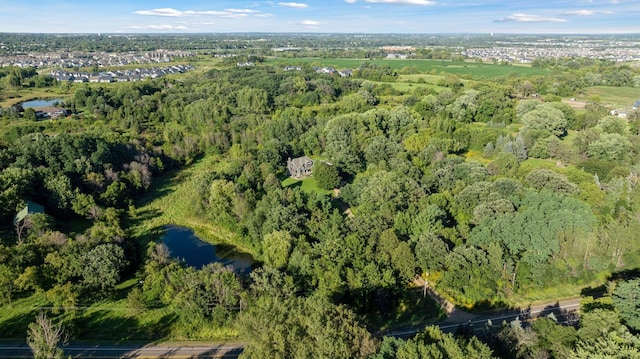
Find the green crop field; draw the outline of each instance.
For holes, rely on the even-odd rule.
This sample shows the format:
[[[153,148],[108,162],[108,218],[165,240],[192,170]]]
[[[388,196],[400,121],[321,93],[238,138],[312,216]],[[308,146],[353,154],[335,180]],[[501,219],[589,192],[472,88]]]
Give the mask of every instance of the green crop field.
[[[274,58],[267,61],[268,64],[277,65],[299,65],[310,64],[320,66],[332,66],[338,69],[349,68],[357,68],[364,62],[379,65],[387,65],[394,69],[399,70],[405,67],[413,67],[419,72],[437,75],[443,73],[447,73],[475,78],[487,79],[511,75],[516,75],[524,77],[528,77],[547,74],[547,70],[525,66],[513,65],[500,65],[470,62],[414,59],[377,59],[373,60],[361,59],[338,59],[304,58],[288,59]]]

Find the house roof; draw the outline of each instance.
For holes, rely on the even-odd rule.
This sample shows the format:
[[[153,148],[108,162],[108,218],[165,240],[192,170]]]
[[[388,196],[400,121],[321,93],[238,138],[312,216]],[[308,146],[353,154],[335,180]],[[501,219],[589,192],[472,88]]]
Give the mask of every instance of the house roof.
[[[14,219],[14,223],[17,223],[21,221],[25,218],[30,214],[39,213],[45,213],[44,208],[43,206],[37,203],[29,201],[28,200],[26,205],[21,211],[17,213],[15,218]]]
[[[291,164],[296,167],[298,167],[298,168],[307,166],[311,167],[313,164],[313,160],[307,156],[303,156],[301,157],[295,158],[291,160]]]

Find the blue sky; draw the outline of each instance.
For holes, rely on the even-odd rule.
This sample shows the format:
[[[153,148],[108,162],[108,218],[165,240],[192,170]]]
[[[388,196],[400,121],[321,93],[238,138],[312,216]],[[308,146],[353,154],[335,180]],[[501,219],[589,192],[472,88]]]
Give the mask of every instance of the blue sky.
[[[324,0],[267,1],[137,0],[2,0],[0,7],[0,32],[67,33],[176,33],[203,32],[238,32],[407,33],[640,33],[640,0],[515,0],[509,1],[487,0]]]

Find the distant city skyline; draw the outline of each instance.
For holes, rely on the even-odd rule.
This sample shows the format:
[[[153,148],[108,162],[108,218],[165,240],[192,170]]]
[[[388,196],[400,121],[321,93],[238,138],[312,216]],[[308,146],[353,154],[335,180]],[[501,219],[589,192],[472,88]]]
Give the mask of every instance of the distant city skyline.
[[[0,32],[59,33],[214,33],[237,32],[386,33],[454,33],[591,34],[640,33],[640,0],[540,0],[536,1],[458,0],[389,0],[238,1],[114,0],[97,2],[74,0],[3,0],[0,9]]]

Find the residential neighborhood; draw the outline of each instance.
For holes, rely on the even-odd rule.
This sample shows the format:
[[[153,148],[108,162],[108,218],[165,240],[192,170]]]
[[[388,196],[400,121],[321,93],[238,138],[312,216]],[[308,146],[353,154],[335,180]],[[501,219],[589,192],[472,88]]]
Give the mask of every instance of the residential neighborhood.
[[[101,83],[119,82],[138,81],[147,78],[156,78],[171,74],[177,74],[186,72],[195,68],[190,65],[172,65],[174,66],[145,68],[138,68],[130,70],[122,70],[102,72],[97,74],[93,74],[84,72],[67,72],[66,70],[58,69],[51,71],[51,75],[59,82],[65,82],[82,83],[86,82]]]
[[[0,56],[0,67],[11,66],[42,68],[48,68],[52,67],[61,68],[68,68],[119,66],[134,64],[167,63],[175,60],[179,58],[188,58],[196,55],[192,52],[174,50],[158,50],[151,52],[131,52],[123,53],[89,52],[90,53],[76,52],[18,53],[7,56]]]
[[[572,39],[566,41],[541,39],[537,41],[496,41],[495,46],[489,47],[468,48],[460,53],[466,57],[489,62],[496,61],[501,61],[513,63],[529,63],[538,58],[561,58],[565,57],[578,58],[603,59],[617,62],[636,61],[640,60],[640,49],[637,42],[630,42],[614,41],[608,42],[602,41],[584,41]]]

